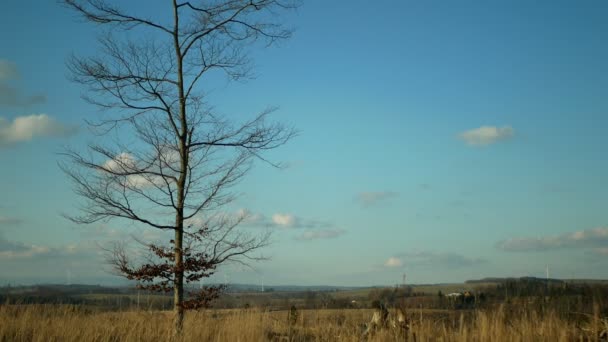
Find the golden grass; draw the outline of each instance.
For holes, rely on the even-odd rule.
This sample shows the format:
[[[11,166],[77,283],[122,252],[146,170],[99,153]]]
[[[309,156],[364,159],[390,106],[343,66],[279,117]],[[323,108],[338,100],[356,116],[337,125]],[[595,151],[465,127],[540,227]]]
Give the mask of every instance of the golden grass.
[[[0,341],[172,341],[172,313],[160,311],[108,312],[93,312],[72,306],[46,305],[5,305],[0,307]],[[440,341],[594,341],[601,329],[598,317],[588,319],[583,328],[552,313],[541,315],[531,310],[523,310],[517,313],[509,312],[500,307],[491,311],[458,312],[438,311],[411,312],[411,328],[406,337],[398,331],[387,329],[376,332],[369,340],[382,341]],[[179,341],[362,341],[362,324],[369,320],[372,310],[356,310],[300,310],[295,326],[288,325],[288,311],[265,312],[258,310],[210,310],[188,313],[185,322],[185,335]]]

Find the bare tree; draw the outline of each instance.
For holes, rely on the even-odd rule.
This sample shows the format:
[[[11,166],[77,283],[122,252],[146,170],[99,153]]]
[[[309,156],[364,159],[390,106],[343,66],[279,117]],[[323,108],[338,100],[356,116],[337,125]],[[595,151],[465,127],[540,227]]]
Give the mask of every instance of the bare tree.
[[[238,124],[217,114],[207,102],[201,83],[211,71],[219,71],[236,80],[248,77],[252,67],[245,47],[259,39],[269,45],[292,35],[277,20],[279,11],[294,8],[298,5],[294,0],[245,0],[171,1],[166,12],[147,17],[139,16],[103,0],[62,0],[63,4],[88,21],[109,28],[99,40],[101,53],[92,57],[73,57],[67,62],[74,81],[88,88],[87,101],[105,110],[104,116],[88,123],[106,137],[112,132],[117,138],[112,142],[89,144],[87,151],[71,150],[66,152],[68,161],[60,165],[75,184],[76,193],[84,199],[80,215],[68,217],[75,222],[87,224],[114,219],[121,219],[152,228],[175,233],[168,245],[143,242],[150,254],[134,260],[122,245],[113,250],[112,262],[122,274],[141,283],[145,289],[174,292],[175,332],[181,334],[185,309],[203,306],[216,296],[220,288],[209,288],[188,297],[184,292],[184,283],[197,281],[212,274],[218,265],[228,261],[246,262],[260,258],[253,253],[268,243],[268,235],[247,235],[236,228],[246,216],[232,217],[216,212],[235,198],[230,190],[248,171],[254,159],[263,159],[262,152],[279,147],[295,135],[293,130],[280,124],[266,122],[274,108],[266,109],[248,121]],[[137,30],[143,31],[138,35],[131,34]]]

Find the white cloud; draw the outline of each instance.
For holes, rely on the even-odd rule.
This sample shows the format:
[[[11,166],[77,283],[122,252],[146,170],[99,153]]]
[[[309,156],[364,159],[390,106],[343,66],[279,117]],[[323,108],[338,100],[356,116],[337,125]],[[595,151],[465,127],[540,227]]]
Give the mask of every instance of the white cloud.
[[[386,267],[392,268],[401,267],[403,264],[402,260],[396,257],[389,257],[384,264],[385,268]]]
[[[296,217],[294,215],[290,214],[277,213],[272,216],[272,223],[280,227],[288,228],[291,227],[295,226],[297,221]]]
[[[18,70],[15,64],[7,60],[0,59],[0,80],[7,80],[19,78],[19,75]]]
[[[459,137],[469,145],[478,146],[484,146],[492,144],[501,141],[511,139],[514,135],[514,131],[512,127],[508,126],[501,127],[491,126],[481,126],[481,127],[469,130],[461,133]]]
[[[127,175],[129,173],[137,173],[141,171],[137,164],[133,155],[125,152],[119,154],[112,159],[105,161],[102,167],[107,170],[120,175],[125,175],[128,185],[132,187],[141,189],[155,185],[160,186],[165,185],[163,178],[159,176],[141,173],[142,174],[133,174]],[[164,159],[162,160],[166,161],[169,159]],[[168,178],[167,181],[171,181]]]
[[[6,120],[0,117],[0,147],[22,142],[26,142],[38,137],[65,137],[75,133],[76,129],[73,127],[69,127],[62,124],[45,114],[32,115],[17,117],[10,123]]]
[[[296,238],[298,240],[308,240],[329,239],[338,237],[344,234],[346,231],[342,229],[327,229],[323,230],[308,230]]]
[[[608,227],[600,227],[598,228],[576,231],[559,235],[531,238],[513,238],[501,241],[496,244],[497,248],[505,251],[514,252],[542,251],[549,250],[553,250],[565,248],[608,248]]]
[[[122,152],[112,159],[106,161],[102,166],[106,169],[110,171],[120,173],[127,172],[135,167],[135,162],[133,157],[131,154]]]
[[[395,197],[398,195],[396,192],[386,191],[379,191],[377,192],[362,192],[356,195],[355,200],[359,202],[362,206],[367,207]]]

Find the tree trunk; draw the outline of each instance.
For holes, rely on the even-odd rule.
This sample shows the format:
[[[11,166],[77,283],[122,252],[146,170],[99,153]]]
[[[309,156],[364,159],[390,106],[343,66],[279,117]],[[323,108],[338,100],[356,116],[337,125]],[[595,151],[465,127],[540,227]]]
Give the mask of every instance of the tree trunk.
[[[182,222],[182,226],[178,223],[177,225],[179,228],[175,230],[175,268],[174,291],[174,335],[178,336],[182,334],[184,316],[183,297],[184,299],[183,286],[183,256],[182,252],[183,238],[183,217],[180,218],[179,212],[176,221]]]
[[[177,63],[177,69],[179,100],[179,118],[181,126],[181,131],[179,135],[180,159],[180,174],[177,186],[177,197],[175,243],[175,268],[174,291],[174,330],[175,336],[181,336],[183,327],[184,313],[183,301],[184,297],[183,288],[184,273],[183,266],[183,237],[184,217],[185,185],[188,169],[188,153],[186,143],[188,128],[188,124],[186,116],[186,104],[184,92],[183,77],[183,63],[178,33],[179,29],[179,18],[177,1],[173,0],[174,22],[173,40]]]
[[[185,183],[187,175],[187,170],[188,160],[185,149],[185,140],[181,139],[181,174],[178,180],[177,188],[177,197],[178,199],[176,211],[175,233],[174,244],[175,263],[174,278],[174,311],[175,315],[174,322],[174,332],[175,336],[180,336],[183,328],[184,312],[183,299],[184,301],[184,284],[183,249],[184,215],[185,189]]]

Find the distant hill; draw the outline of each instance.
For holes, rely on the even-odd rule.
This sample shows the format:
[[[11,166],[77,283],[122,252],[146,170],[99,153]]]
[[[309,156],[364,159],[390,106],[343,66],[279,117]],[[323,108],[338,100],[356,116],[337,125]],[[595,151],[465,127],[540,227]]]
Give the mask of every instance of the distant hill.
[[[59,284],[42,284],[38,285],[26,285],[0,286],[0,294],[34,294],[57,295],[75,295],[80,294],[103,293],[125,294],[132,293],[137,293],[135,286],[108,286],[75,284],[69,285]],[[228,293],[259,292],[290,292],[308,292],[306,291],[321,292],[350,291],[355,290],[366,289],[369,287],[341,286],[315,285],[310,286],[300,285],[271,285],[262,287],[261,285],[253,284],[228,284],[226,291]],[[209,286],[215,286],[221,284],[205,284]],[[198,285],[190,288],[191,289],[198,288]]]
[[[54,284],[38,284],[40,285],[12,286],[6,286],[0,287],[0,294],[35,294],[39,295],[42,294],[47,296],[58,295],[74,295],[79,294],[102,293],[119,293],[119,287],[111,287],[96,285],[74,284],[70,285]]]
[[[557,284],[565,282],[560,279],[549,278],[527,277],[488,277],[484,278],[475,280],[468,280],[464,282],[467,284],[490,283],[503,283],[509,281],[526,281],[530,282],[549,283],[553,283]]]
[[[347,291],[367,288],[369,287],[343,286],[317,285],[269,285],[264,287],[264,292],[304,292],[309,291],[320,292],[343,291]],[[262,286],[255,284],[229,284],[226,292],[262,292]],[[214,286],[218,284],[210,284]]]

